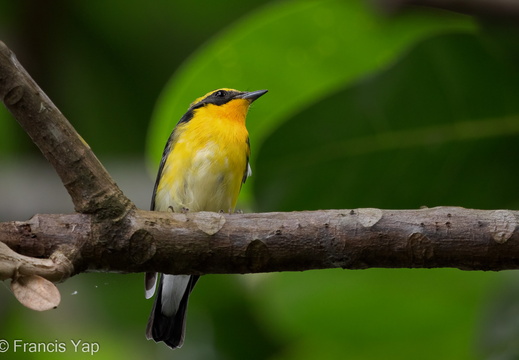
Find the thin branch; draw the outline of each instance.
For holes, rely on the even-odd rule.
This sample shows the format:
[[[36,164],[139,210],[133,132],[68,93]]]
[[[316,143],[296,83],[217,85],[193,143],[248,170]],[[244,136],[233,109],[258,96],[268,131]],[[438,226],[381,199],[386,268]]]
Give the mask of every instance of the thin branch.
[[[419,6],[428,7],[451,11],[478,17],[483,18],[489,18],[515,20],[519,20],[519,2],[515,0],[374,0],[380,7],[390,12],[395,12],[408,7],[415,6]]]
[[[0,98],[22,127],[28,134],[57,172],[70,195],[77,211],[81,213],[95,213],[101,217],[117,218],[125,214],[133,205],[123,194],[93,153],[88,145],[79,135],[59,110],[33,80],[6,45],[0,41]]]
[[[124,222],[109,230],[99,226],[99,221],[90,215],[37,215],[27,222],[0,223],[0,240],[19,253],[46,257],[65,246],[76,251],[69,260],[74,264],[74,273],[89,271],[120,272],[134,272],[155,271],[177,274],[242,273],[289,271],[332,268],[361,269],[374,267],[391,268],[424,268],[451,267],[467,270],[502,270],[519,268],[519,250],[518,211],[498,210],[477,210],[454,207],[439,207],[419,210],[382,210],[376,209],[330,210],[282,213],[238,214],[223,214],[207,212],[179,214],[143,211],[137,210],[130,213]]]

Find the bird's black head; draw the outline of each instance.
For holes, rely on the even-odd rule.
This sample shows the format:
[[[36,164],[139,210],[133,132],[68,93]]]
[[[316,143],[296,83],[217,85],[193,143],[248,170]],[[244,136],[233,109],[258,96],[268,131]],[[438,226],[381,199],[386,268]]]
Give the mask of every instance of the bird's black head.
[[[210,92],[194,101],[186,113],[179,122],[187,122],[193,117],[193,113],[195,110],[208,105],[212,105],[221,106],[226,104],[233,100],[240,99],[247,100],[249,104],[251,103],[261,96],[265,94],[268,90],[261,90],[249,92],[240,91],[233,89],[226,88],[222,88]]]

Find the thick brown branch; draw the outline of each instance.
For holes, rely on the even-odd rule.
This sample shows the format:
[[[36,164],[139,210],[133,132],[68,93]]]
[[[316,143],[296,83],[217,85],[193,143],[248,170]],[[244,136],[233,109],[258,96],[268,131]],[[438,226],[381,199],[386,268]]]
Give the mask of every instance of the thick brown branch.
[[[61,280],[72,274],[89,271],[132,272],[156,271],[174,274],[242,273],[289,271],[331,268],[362,269],[371,267],[412,268],[452,267],[468,270],[499,270],[519,268],[519,235],[517,231],[519,212],[504,210],[486,211],[447,207],[419,210],[390,210],[368,209],[230,215],[206,212],[179,214],[140,211],[124,196],[86,144],[60,112],[23,69],[9,49],[0,41],[0,97],[56,170],[70,194],[79,214],[63,215],[37,215],[28,221],[0,223],[0,240],[17,253],[0,246],[0,279],[11,278],[20,301],[34,309],[47,309],[59,303],[59,294],[40,277],[55,281]],[[36,292],[38,296],[26,296]]]
[[[124,196],[86,143],[77,133],[73,127],[28,74],[5,44],[0,41],[0,98],[13,115],[57,172],[66,188],[71,196],[77,211],[83,213],[95,213],[99,216],[116,218],[122,215],[134,205]]]
[[[115,228],[100,223],[88,215],[37,215],[27,222],[0,223],[0,239],[16,251],[23,254],[47,257],[65,244],[78,251],[71,260],[75,267],[74,273],[86,271],[128,272],[159,271],[169,273],[203,274],[212,273],[245,273],[306,270],[330,268],[361,269],[373,267],[398,268],[421,268],[452,267],[467,270],[499,270],[519,268],[519,234],[517,228],[519,212],[504,210],[477,210],[449,207],[417,210],[384,210],[374,209],[332,210],[305,212],[247,214],[220,214],[207,212],[184,214],[134,211]]]

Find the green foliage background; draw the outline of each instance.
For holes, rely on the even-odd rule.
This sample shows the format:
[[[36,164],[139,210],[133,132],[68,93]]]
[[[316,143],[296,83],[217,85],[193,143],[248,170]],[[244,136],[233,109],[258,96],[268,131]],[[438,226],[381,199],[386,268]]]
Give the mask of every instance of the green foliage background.
[[[244,186],[240,207],[249,211],[284,211],[356,207],[408,208],[447,205],[481,208],[519,208],[515,192],[519,175],[516,164],[519,127],[518,29],[501,22],[479,22],[469,17],[444,12],[416,11],[386,17],[362,1],[200,1],[196,3],[61,0],[50,4],[25,1],[0,3],[0,35],[24,65],[101,158],[146,155],[153,175],[168,134],[193,99],[219,86],[245,90],[270,89],[252,108],[247,123],[251,134],[253,178]],[[514,359],[519,356],[517,302],[519,295],[515,272],[489,273],[443,269],[437,270],[373,269],[360,271],[329,270],[294,273],[204,277],[191,297],[186,345],[175,352],[144,339],[144,329],[151,303],[143,298],[141,275],[82,274],[59,286],[64,300],[57,310],[40,314],[24,309],[13,300],[7,289],[0,294],[0,339],[68,343],[66,353],[8,353],[14,358],[78,358],[69,340],[100,343],[98,358],[257,359]],[[6,158],[37,152],[5,110],[0,108],[0,154]]]

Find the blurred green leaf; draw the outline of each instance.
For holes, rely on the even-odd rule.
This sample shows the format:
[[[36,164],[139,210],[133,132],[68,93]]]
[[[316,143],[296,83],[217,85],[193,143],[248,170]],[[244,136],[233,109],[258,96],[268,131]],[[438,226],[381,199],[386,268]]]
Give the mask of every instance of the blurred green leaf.
[[[327,208],[377,207],[382,208],[416,208],[420,206],[453,205],[480,208],[518,208],[519,200],[513,195],[519,174],[515,164],[519,154],[516,146],[519,133],[519,73],[488,51],[480,39],[472,35],[448,35],[431,39],[417,46],[407,57],[385,72],[357,83],[313,105],[306,107],[280,127],[262,146],[256,168],[255,193],[260,211],[279,211]]]
[[[270,93],[256,104],[249,117],[248,126],[251,138],[253,158],[264,139],[285,121],[299,111],[361,78],[387,67],[413,45],[436,34],[452,31],[473,31],[473,25],[469,18],[445,14],[435,16],[428,14],[409,14],[393,18],[386,18],[377,15],[362,1],[329,1],[288,1],[271,4],[238,21],[197,51],[171,79],[157,104],[150,129],[148,141],[148,154],[153,163],[157,163],[171,130],[193,100],[211,90],[221,87],[228,87],[246,90],[269,89]]]
[[[372,13],[363,1],[277,1],[239,20],[240,15],[262,2],[197,2],[195,23],[192,3],[161,1],[152,4],[141,2],[61,2],[5,5],[0,13],[2,34],[18,38],[24,64],[95,150],[139,152],[143,126],[157,87],[182,58],[214,32],[214,37],[190,57],[172,78],[157,106],[149,139],[149,156],[156,164],[170,131],[193,99],[214,88],[228,86],[246,90],[268,88],[271,92],[254,105],[248,124],[251,134],[255,188],[262,210],[357,206],[410,207],[435,204],[515,205],[511,189],[516,182],[514,163],[517,127],[515,118],[517,77],[503,63],[515,67],[516,42],[508,29],[496,35],[441,37],[415,47],[423,41],[445,33],[474,33],[472,19],[450,14],[409,13],[390,19]],[[22,308],[5,289],[2,295],[0,338],[37,342],[81,340],[100,342],[101,350],[96,358],[242,359],[252,352],[257,358],[294,359],[358,358],[365,359],[469,359],[483,293],[501,274],[452,271],[382,270],[354,271],[337,270],[250,276],[207,276],[202,279],[191,297],[185,346],[176,352],[144,338],[144,328],[153,301],[143,300],[142,275],[93,274],[77,276],[59,285],[64,300],[56,311],[35,313]],[[14,120],[0,116],[0,146],[21,146],[12,137],[16,131],[26,138]],[[69,350],[65,354],[43,353],[8,353],[15,358],[80,358]],[[485,346],[503,346],[498,336]],[[239,18],[222,33],[221,26]],[[14,30],[5,27],[7,23],[20,24]],[[492,319],[497,332],[502,321]]]
[[[0,37],[17,55],[20,61],[40,86],[67,117],[100,158],[106,155],[142,155],[149,118],[158,93],[173,70],[207,38],[252,8],[257,7],[268,0],[245,2],[238,0],[228,0],[223,4],[209,0],[198,0],[195,10],[192,3],[161,0],[152,2],[115,0],[110,2],[57,0],[50,3],[15,1],[0,1]],[[27,143],[18,144],[18,149],[25,152],[33,148]],[[197,26],[193,26],[193,17],[196,13]]]
[[[217,87],[230,87],[244,90],[269,89],[270,93],[254,105],[248,121],[253,153],[256,201],[264,211],[305,209],[336,204],[338,189],[346,180],[339,176],[345,159],[364,154],[372,155],[372,146],[378,146],[377,156],[393,149],[395,140],[402,153],[423,145],[418,139],[424,127],[409,128],[408,123],[392,126],[378,105],[379,98],[387,97],[388,106],[409,116],[408,102],[422,100],[413,88],[406,89],[412,96],[401,103],[390,102],[412,79],[397,82],[399,75],[415,76],[421,67],[410,73],[403,69],[386,88],[377,84],[358,92],[351,90],[359,84],[376,82],[380,71],[391,68],[407,52],[421,42],[440,34],[452,32],[470,32],[475,28],[468,18],[449,15],[408,14],[397,18],[384,18],[374,14],[361,1],[278,2],[259,10],[230,27],[194,54],[171,79],[156,107],[148,139],[148,156],[157,164],[169,133],[193,99]],[[459,272],[429,272],[423,278],[414,273],[376,271],[362,272],[327,272],[270,275],[262,285],[253,288],[255,317],[271,335],[265,338],[266,352],[278,349],[274,359],[337,358],[416,358],[429,350],[428,340],[442,347],[422,358],[468,359],[471,350],[470,337],[480,293],[486,284],[477,278],[467,282],[466,296],[453,295],[453,290],[461,288],[456,276]],[[436,113],[426,113],[423,122],[454,144],[459,138],[450,134],[450,121],[436,122]],[[366,179],[361,172],[369,167],[363,158],[347,166],[356,167],[355,184],[371,193],[370,183],[384,176]],[[348,122],[349,107],[360,102],[375,119],[371,122]],[[485,129],[462,123],[455,133],[464,133],[467,141]],[[256,329],[246,332],[258,338],[265,335],[242,308],[239,313]],[[448,95],[440,92],[431,99],[448,114],[451,110],[444,105]],[[371,138],[373,128],[391,132],[385,139]],[[351,135],[352,141],[344,146],[345,128]],[[463,97],[462,89],[454,87],[454,96]],[[405,300],[416,295],[417,300],[414,304]],[[428,78],[436,79],[439,74],[429,73]],[[486,116],[479,125],[488,125]],[[438,141],[432,138],[433,151]],[[191,301],[198,301],[196,291]],[[442,76],[448,80],[451,74],[447,73]],[[236,345],[235,355],[242,350]],[[218,339],[227,338],[219,332]],[[222,317],[230,312],[221,310]],[[437,286],[429,287],[433,279]],[[222,318],[213,323],[221,324]]]
[[[519,298],[519,288],[518,275],[517,271],[509,271],[502,275],[501,280],[489,289],[487,297],[490,301],[484,310],[480,326],[478,327],[477,344],[478,351],[482,354],[481,358],[499,360],[514,360],[519,358],[519,315],[519,308],[517,299]]]
[[[16,137],[12,136],[14,126],[17,125],[15,121],[10,115],[6,108],[2,105],[0,108],[0,153],[7,153],[13,150],[16,144]]]
[[[519,201],[514,194],[519,175],[516,165],[519,128],[519,73],[504,51],[489,45],[486,35],[457,35],[432,37],[413,48],[404,58],[383,72],[356,82],[314,104],[305,107],[279,127],[262,145],[257,158],[254,189],[260,211],[284,211],[329,208],[380,207],[385,208],[415,208],[421,205],[455,205],[480,208],[518,208]],[[465,273],[455,270],[370,270],[350,272],[332,271],[298,274],[281,274],[271,278],[259,292],[269,294],[260,310],[267,314],[266,321],[291,343],[280,358],[287,359],[316,358],[336,358],[345,353],[352,358],[369,358],[472,359],[477,349],[472,339],[483,304],[482,294],[501,274]],[[505,348],[509,353],[516,350],[509,332],[504,336],[494,329],[484,334],[496,353]],[[493,316],[493,324],[499,324],[506,320]]]
[[[483,304],[483,294],[501,275],[496,273],[466,272],[451,269],[435,270],[403,270],[371,269],[355,271],[332,270],[277,274],[266,278],[254,292],[259,296],[256,311],[273,334],[283,338],[287,344],[284,350],[274,359],[336,359],[340,358],[357,359],[440,359],[451,360],[473,359],[476,347],[473,338],[474,329],[479,320],[478,314]]]

